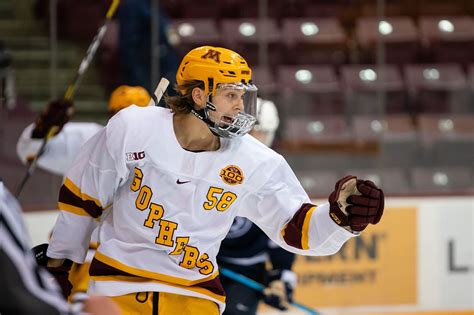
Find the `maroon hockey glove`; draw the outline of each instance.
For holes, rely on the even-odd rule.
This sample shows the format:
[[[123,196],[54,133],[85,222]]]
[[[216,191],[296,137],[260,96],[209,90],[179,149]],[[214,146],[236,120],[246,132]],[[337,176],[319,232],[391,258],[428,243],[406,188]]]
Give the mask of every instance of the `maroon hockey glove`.
[[[47,270],[53,275],[61,289],[63,296],[67,299],[71,293],[72,288],[72,284],[69,280],[69,272],[71,268],[73,262],[69,260],[65,260],[63,264],[61,266],[57,267],[46,267]]]
[[[67,100],[60,99],[53,101],[52,100],[38,117],[35,122],[35,127],[31,133],[32,138],[40,139],[45,138],[50,129],[54,126],[57,127],[56,134],[60,132],[64,125],[69,121],[73,114],[74,110],[72,102]]]
[[[354,176],[346,176],[338,181],[335,186],[335,190],[329,195],[330,211],[330,215],[335,223],[354,232],[359,232],[365,229],[368,224],[377,224],[380,220],[382,216],[384,208],[384,195],[382,190],[376,186],[373,182],[365,180],[359,180]]]
[[[45,267],[49,272],[53,275],[61,289],[63,295],[66,299],[71,294],[72,286],[69,280],[69,271],[72,265],[72,261],[66,259],[61,266],[55,267],[48,267],[47,264],[49,259],[46,254],[49,244],[45,243],[35,246],[32,250],[38,265]]]

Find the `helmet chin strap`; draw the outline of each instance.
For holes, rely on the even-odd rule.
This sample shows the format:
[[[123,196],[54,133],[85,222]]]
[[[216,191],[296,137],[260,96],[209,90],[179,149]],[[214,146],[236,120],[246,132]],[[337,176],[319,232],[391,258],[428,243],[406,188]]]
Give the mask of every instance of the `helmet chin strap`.
[[[208,113],[209,110],[216,111],[216,108],[214,104],[212,104],[212,95],[209,95],[204,108],[200,109],[196,109],[192,106],[190,106],[190,110],[194,115],[195,116],[207,124],[211,132],[216,136],[221,137],[216,132],[212,130],[212,128],[216,128],[216,123],[211,120]]]

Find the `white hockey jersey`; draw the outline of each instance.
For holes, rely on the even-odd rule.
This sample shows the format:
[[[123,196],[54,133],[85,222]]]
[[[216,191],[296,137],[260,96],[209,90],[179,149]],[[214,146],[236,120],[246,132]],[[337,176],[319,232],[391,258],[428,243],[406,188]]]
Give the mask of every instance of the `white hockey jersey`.
[[[58,175],[64,175],[79,151],[82,145],[100,130],[104,127],[96,123],[84,122],[68,122],[63,128],[60,133],[55,136],[48,142],[44,153],[38,161],[38,166],[43,169]],[[35,124],[30,124],[23,131],[17,143],[17,155],[24,164],[29,157],[36,155],[42,144],[43,139],[34,139],[30,137]]]
[[[60,132],[48,141],[44,152],[38,161],[38,167],[57,175],[64,176],[66,172],[70,167],[73,161],[77,156],[81,149],[82,145],[100,130],[104,128],[102,125],[90,122],[69,122],[64,126]],[[35,126],[34,123],[26,127],[23,131],[17,143],[17,154],[21,161],[26,165],[28,158],[37,154],[42,144],[43,139],[35,139],[30,136]],[[85,262],[90,262],[97,246],[97,230],[92,235],[88,256]]]
[[[47,256],[54,258],[67,258],[80,263],[85,257],[91,233],[101,216],[98,248],[90,269],[92,280],[90,291],[111,296],[144,291],[160,291],[200,297],[216,301],[223,311],[225,299],[215,258],[218,252],[220,243],[226,235],[236,215],[246,217],[257,224],[270,238],[281,246],[295,253],[309,255],[327,255],[336,252],[353,234],[335,224],[328,215],[328,205],[314,206],[283,157],[250,136],[232,139],[221,139],[221,146],[216,152],[190,152],[180,147],[173,129],[173,115],[167,108],[132,106],[121,111],[110,120],[108,125],[83,146],[67,175],[61,190],[59,199],[60,215],[54,229]]]

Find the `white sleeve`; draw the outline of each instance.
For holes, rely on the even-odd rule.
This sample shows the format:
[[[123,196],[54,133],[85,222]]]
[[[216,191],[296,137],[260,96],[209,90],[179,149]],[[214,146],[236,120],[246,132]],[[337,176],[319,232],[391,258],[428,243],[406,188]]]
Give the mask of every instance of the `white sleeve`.
[[[329,204],[327,203],[317,206],[312,203],[291,169],[285,160],[280,156],[280,161],[276,163],[273,171],[264,185],[255,192],[250,194],[244,201],[239,215],[247,217],[261,228],[270,238],[280,246],[296,254],[321,256],[336,253],[349,238],[356,236],[334,223],[329,216]]]
[[[67,173],[60,191],[58,204],[60,212],[54,228],[47,255],[52,258],[67,258],[81,264],[86,257],[92,231],[94,230],[102,213],[109,208],[113,201],[114,194],[123,179],[128,176],[124,159],[117,159],[114,152],[118,152],[112,145],[112,141],[120,142],[115,139],[111,141],[108,137],[110,129],[124,130],[119,125],[119,120],[115,118],[114,123],[110,124],[94,136],[81,148],[80,152]],[[120,138],[120,134],[115,132],[115,138]]]
[[[58,175],[64,175],[74,159],[77,155],[82,145],[103,127],[95,123],[82,123],[70,122],[64,126],[60,133],[55,136],[48,141],[45,151],[38,161],[38,166],[43,169]],[[25,165],[28,158],[37,154],[44,140],[31,138],[31,134],[35,124],[29,124],[23,131],[17,143],[17,155]]]

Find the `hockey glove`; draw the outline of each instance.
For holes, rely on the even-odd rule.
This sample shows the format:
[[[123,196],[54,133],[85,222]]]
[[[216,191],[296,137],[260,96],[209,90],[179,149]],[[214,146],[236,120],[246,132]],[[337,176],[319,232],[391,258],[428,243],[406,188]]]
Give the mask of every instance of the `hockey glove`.
[[[265,303],[280,310],[287,310],[293,301],[293,290],[296,284],[296,274],[289,270],[273,270],[268,273],[268,284],[262,293],[264,294],[263,299]]]
[[[383,191],[372,182],[367,180],[359,180],[354,176],[346,176],[338,181],[335,186],[335,190],[329,195],[330,211],[330,216],[335,223],[349,230],[349,231],[358,233],[366,228],[368,224],[377,224],[380,220],[382,216],[384,208],[384,196]]]
[[[72,286],[71,282],[69,280],[69,271],[72,265],[72,261],[66,259],[61,265],[56,267],[48,266],[49,259],[46,254],[48,248],[48,244],[44,244],[38,245],[32,249],[36,259],[38,265],[45,267],[56,280],[61,289],[63,296],[67,299],[70,294],[71,294]]]
[[[73,103],[70,101],[62,99],[51,101],[43,111],[37,118],[35,122],[35,127],[32,132],[31,137],[37,139],[41,139],[46,137],[49,130],[53,127],[57,128],[54,135],[60,132],[65,124],[69,121],[72,116],[74,112]]]
[[[37,264],[40,266],[46,267],[47,266],[48,258],[46,255],[47,249],[48,249],[48,245],[47,243],[43,243],[32,248],[33,253],[35,257]]]

